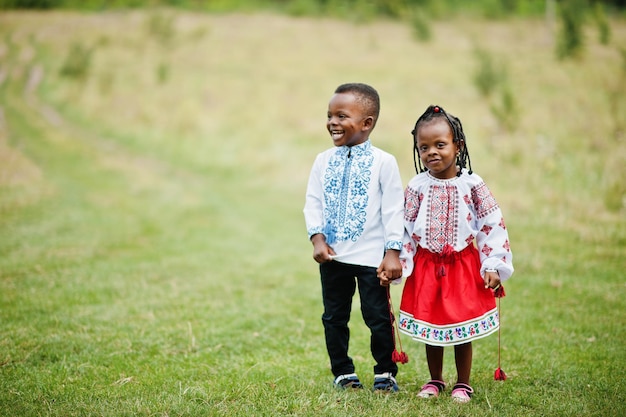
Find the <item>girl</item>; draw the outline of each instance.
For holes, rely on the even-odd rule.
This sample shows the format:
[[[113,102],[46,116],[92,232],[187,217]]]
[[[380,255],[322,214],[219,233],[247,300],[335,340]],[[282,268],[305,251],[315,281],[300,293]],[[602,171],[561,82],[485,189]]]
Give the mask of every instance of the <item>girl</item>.
[[[419,118],[412,133],[414,141],[414,163],[417,174],[410,180],[405,192],[405,197],[404,276],[408,276],[402,294],[399,323],[400,331],[426,344],[426,354],[431,380],[422,387],[418,395],[423,398],[436,397],[445,390],[442,374],[444,346],[454,346],[457,380],[450,394],[455,402],[468,402],[474,390],[469,386],[472,360],[472,341],[495,332],[500,325],[493,292],[513,273],[512,259],[507,232],[500,208],[484,181],[472,171],[465,137],[460,120],[437,106],[430,106]]]

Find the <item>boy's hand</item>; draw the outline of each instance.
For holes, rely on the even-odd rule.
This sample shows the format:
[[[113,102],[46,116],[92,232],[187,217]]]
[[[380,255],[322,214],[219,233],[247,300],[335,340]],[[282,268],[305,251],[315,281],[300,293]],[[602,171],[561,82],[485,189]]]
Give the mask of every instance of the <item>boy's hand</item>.
[[[332,261],[332,257],[336,255],[333,249],[328,245],[326,243],[324,235],[319,233],[312,236],[311,240],[314,246],[313,252],[313,256],[314,260],[318,263],[324,263]]]
[[[399,257],[400,253],[399,251],[390,249],[386,251],[384,258],[380,265],[377,269],[377,276],[380,281],[380,285],[385,286],[389,286],[393,280],[397,279],[402,277],[402,268]]]

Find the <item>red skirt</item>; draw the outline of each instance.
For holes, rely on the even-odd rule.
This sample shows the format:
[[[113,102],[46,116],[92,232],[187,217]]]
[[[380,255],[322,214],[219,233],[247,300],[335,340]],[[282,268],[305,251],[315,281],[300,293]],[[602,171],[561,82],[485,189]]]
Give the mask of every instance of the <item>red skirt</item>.
[[[480,274],[480,256],[474,245],[470,245],[460,252],[449,251],[443,254],[433,253],[419,246],[414,259],[414,268],[412,274],[406,280],[401,299],[399,325],[400,331],[419,341],[429,344],[442,346],[462,344],[489,335],[499,328],[499,320],[493,290],[485,288],[483,279]]]

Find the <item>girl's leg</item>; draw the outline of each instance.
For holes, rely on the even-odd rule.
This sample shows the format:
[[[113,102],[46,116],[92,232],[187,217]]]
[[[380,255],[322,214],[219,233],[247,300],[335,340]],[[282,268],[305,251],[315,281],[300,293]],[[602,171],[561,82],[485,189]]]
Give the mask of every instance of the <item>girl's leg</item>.
[[[420,391],[417,395],[422,398],[430,398],[437,397],[442,393],[445,388],[445,384],[442,377],[443,365],[444,348],[440,346],[425,345],[427,361],[431,378],[429,382],[422,386]]]
[[[431,378],[431,380],[439,381],[443,380],[442,372],[443,366],[444,348],[440,346],[431,346],[433,345],[425,345],[426,349],[426,354],[428,366]]]
[[[472,346],[471,342],[459,345],[455,345],[455,360],[457,372],[457,383],[467,384],[469,385],[471,371],[472,361]]]

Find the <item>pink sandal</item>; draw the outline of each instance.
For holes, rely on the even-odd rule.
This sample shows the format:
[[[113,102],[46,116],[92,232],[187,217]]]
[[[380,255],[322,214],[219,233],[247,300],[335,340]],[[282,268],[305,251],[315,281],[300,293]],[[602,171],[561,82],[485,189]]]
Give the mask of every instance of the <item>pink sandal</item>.
[[[474,393],[472,387],[467,384],[457,383],[453,388],[451,395],[453,401],[460,403],[466,403],[470,401],[471,397]]]
[[[445,382],[438,380],[432,380],[422,386],[420,392],[416,395],[421,398],[427,398],[438,397],[440,393],[444,392],[445,386]]]

